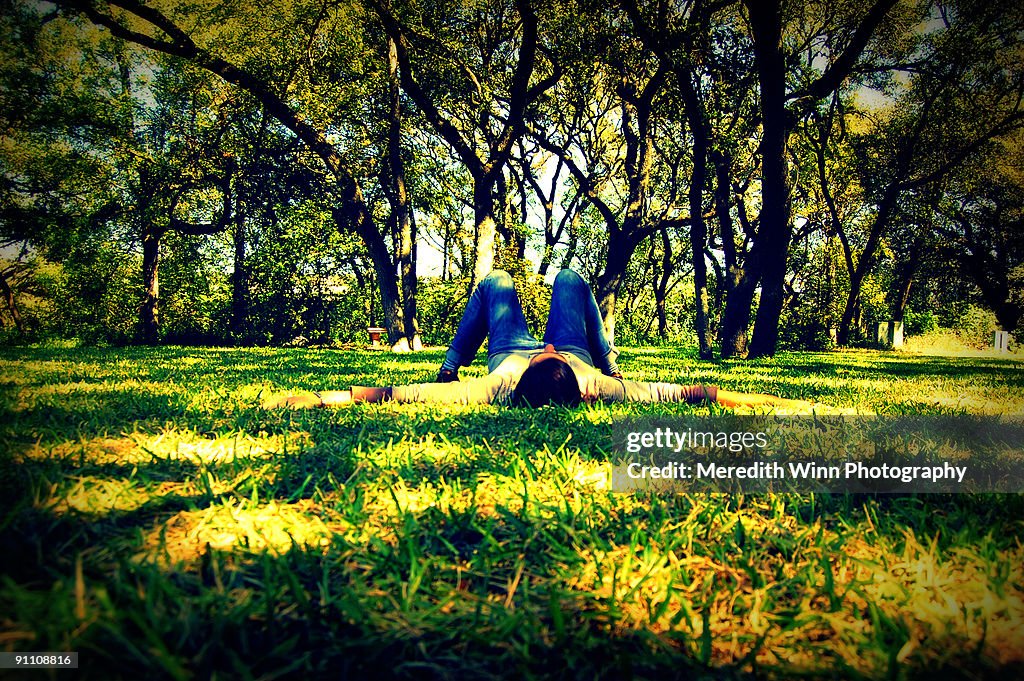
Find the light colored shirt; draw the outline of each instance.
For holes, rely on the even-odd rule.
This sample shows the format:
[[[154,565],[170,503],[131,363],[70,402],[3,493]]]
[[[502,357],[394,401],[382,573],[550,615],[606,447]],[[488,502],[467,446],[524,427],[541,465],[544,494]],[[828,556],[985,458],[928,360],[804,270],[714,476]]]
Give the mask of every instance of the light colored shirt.
[[[392,400],[398,402],[432,402],[452,404],[509,404],[519,380],[532,358],[542,351],[538,351],[508,354],[487,376],[448,383],[428,383],[392,387]],[[611,402],[683,402],[696,403],[716,400],[718,387],[698,385],[685,386],[672,383],[629,381],[606,376],[570,352],[562,352],[577,378],[583,399]]]

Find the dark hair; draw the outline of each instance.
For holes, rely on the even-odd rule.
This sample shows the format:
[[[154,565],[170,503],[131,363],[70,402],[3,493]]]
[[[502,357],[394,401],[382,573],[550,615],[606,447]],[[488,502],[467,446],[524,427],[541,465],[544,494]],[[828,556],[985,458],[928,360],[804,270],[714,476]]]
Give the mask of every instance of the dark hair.
[[[577,376],[567,362],[555,357],[551,357],[530,365],[523,373],[514,392],[514,404],[526,407],[540,407],[550,404],[573,407],[578,406],[582,400]]]

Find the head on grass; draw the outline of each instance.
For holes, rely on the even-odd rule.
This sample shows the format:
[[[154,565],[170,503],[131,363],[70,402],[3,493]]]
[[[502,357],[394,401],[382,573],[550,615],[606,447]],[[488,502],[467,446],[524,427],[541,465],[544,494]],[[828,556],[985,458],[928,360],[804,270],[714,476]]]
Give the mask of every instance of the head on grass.
[[[529,365],[520,378],[514,393],[514,403],[520,406],[533,407],[542,407],[550,404],[572,407],[578,406],[581,401],[581,393],[576,375],[564,357],[555,351],[553,345],[547,345],[544,352],[532,358]]]

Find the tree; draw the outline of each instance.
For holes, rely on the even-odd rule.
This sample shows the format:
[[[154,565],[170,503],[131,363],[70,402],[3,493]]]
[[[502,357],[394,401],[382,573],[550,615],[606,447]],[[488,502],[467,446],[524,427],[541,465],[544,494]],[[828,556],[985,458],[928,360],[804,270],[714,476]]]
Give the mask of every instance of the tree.
[[[851,272],[850,290],[840,325],[839,343],[847,343],[857,307],[860,287],[874,265],[876,252],[909,194],[928,190],[985,150],[995,138],[1011,133],[1024,123],[1024,68],[1016,58],[1020,32],[1024,26],[1024,14],[1015,3],[1000,4],[952,3],[942,15],[942,27],[925,36],[913,62],[914,67],[909,86],[896,94],[894,107],[883,115],[881,124],[858,140],[864,184],[876,212],[856,265]]]
[[[341,206],[336,213],[337,229],[355,233],[364,243],[377,275],[385,323],[391,339],[405,336],[397,273],[385,237],[367,204],[361,183],[343,149],[329,134],[332,112],[323,110],[327,97],[313,98],[309,89],[294,97],[295,80],[302,71],[310,82],[332,90],[330,101],[350,105],[365,93],[339,91],[340,84],[356,82],[348,79],[332,79],[312,70],[303,70],[310,53],[294,53],[294,40],[272,43],[273,33],[269,33],[258,58],[248,68],[206,46],[206,33],[219,31],[218,38],[252,17],[244,16],[240,7],[219,8],[221,23],[188,12],[198,8],[180,7],[165,12],[133,0],[118,0],[96,4],[87,0],[57,0],[56,5],[73,14],[82,14],[92,22],[108,29],[114,36],[155,51],[185,60],[209,71],[250,94],[275,119],[299,138],[322,162],[335,183]],[[309,50],[315,45],[333,47],[325,37],[332,28],[339,35],[347,34],[353,10],[349,5],[339,6],[333,14],[326,8],[312,9],[298,4],[287,19],[295,22],[286,33],[291,36],[304,34]],[[336,60],[325,60],[328,73],[349,67],[342,52]],[[193,25],[191,34],[170,15],[173,11]],[[253,59],[249,46],[242,46],[237,56]],[[216,42],[229,52],[232,40],[220,40]],[[267,63],[268,57],[280,58],[280,63]],[[261,13],[257,25],[269,18]]]
[[[714,138],[708,107],[709,95],[703,91],[703,83],[715,81],[708,67],[713,61],[715,31],[711,28],[713,16],[733,3],[727,2],[708,3],[688,2],[676,7],[676,15],[670,16],[659,6],[659,17],[653,21],[646,18],[635,0],[623,0],[623,4],[638,35],[644,43],[673,73],[692,141],[692,161],[688,189],[690,240],[690,260],[692,265],[696,310],[694,324],[701,359],[712,359],[712,334],[709,324],[709,297],[707,267],[708,232],[705,215],[705,194],[708,183],[708,164]]]
[[[544,118],[537,121],[530,137],[565,164],[577,190],[599,216],[606,232],[606,244],[602,249],[604,266],[594,277],[595,294],[609,334],[614,334],[616,299],[627,277],[630,262],[639,245],[663,227],[679,227],[688,224],[688,218],[680,215],[676,199],[678,169],[689,155],[686,135],[671,114],[678,109],[677,102],[669,100],[664,92],[669,70],[638,48],[635,37],[621,32],[615,13],[605,10],[589,18],[591,43],[599,60],[583,58],[565,67],[570,76],[553,93],[545,108]]]
[[[107,241],[142,244],[146,257],[143,272],[147,280],[137,308],[140,336],[155,338],[157,319],[156,249],[149,238],[157,212],[163,209],[166,222],[170,188],[152,172],[167,158],[155,158],[135,122],[139,103],[130,90],[127,56],[111,41],[94,34],[77,35],[25,11],[13,17],[23,42],[7,46],[14,53],[3,89],[5,98],[21,98],[20,115],[10,121],[12,147],[8,147],[4,225],[10,238],[24,242],[56,262],[79,263],[104,250],[95,245]],[[76,48],[95,56],[88,63],[67,58]],[[105,282],[87,287],[102,296]],[[152,126],[156,137],[165,132],[157,125]]]
[[[989,154],[966,166],[947,185],[944,193],[935,197],[937,219],[934,228],[941,240],[940,252],[946,262],[957,263],[963,277],[975,283],[985,305],[994,312],[1001,329],[1011,332],[1017,331],[1024,313],[1024,184],[1021,169],[1021,134],[1006,145],[995,145]]]
[[[827,49],[812,55],[812,59],[825,59],[828,64],[817,77],[795,91],[787,93],[787,56],[783,46],[784,17],[782,0],[743,0],[749,17],[760,91],[762,131],[761,145],[762,165],[760,226],[751,259],[759,271],[761,292],[750,349],[751,357],[766,356],[775,354],[779,332],[779,317],[782,309],[788,250],[792,235],[789,174],[787,160],[787,144],[792,122],[801,110],[807,110],[840,88],[857,67],[860,57],[896,0],[876,0],[855,23],[843,21],[846,17],[837,17],[841,23],[829,27],[831,42]],[[793,101],[791,108],[787,108],[787,101]]]
[[[208,107],[206,84],[174,62],[166,62],[157,69],[152,91],[155,106],[149,112],[133,92],[131,70],[122,52],[118,63],[123,97],[136,103],[130,108],[124,132],[126,144],[120,166],[132,169],[132,177],[126,179],[131,189],[119,207],[141,237],[143,296],[140,307],[138,339],[151,345],[159,342],[159,272],[162,240],[170,232],[190,236],[206,236],[226,231],[233,221],[232,180],[236,170],[234,158],[220,149],[226,122]]]
[[[496,229],[494,193],[517,142],[525,133],[526,110],[559,79],[559,70],[553,63],[544,77],[534,78],[542,50],[538,18],[529,0],[516,0],[517,28],[510,7],[489,2],[436,9],[428,5],[407,8],[403,18],[386,2],[375,2],[374,7],[396,50],[404,90],[416,104],[432,128],[444,140],[466,168],[473,180],[475,263],[472,282],[480,280],[493,269]]]
[[[792,235],[790,188],[787,148],[793,122],[842,86],[855,69],[871,38],[896,0],[879,0],[863,14],[850,7],[813,8],[803,17],[795,7],[785,8],[781,0],[766,2],[744,0],[746,27],[759,93],[760,210],[755,229],[748,232],[753,245],[741,269],[731,234],[721,236],[728,276],[722,279],[728,291],[722,332],[724,357],[746,352],[746,333],[757,288],[762,289],[751,353],[756,356],[773,354],[777,345],[779,315],[782,308],[789,246]],[[647,12],[634,0],[624,0],[624,6],[644,44],[672,69],[684,106],[694,145],[694,163],[690,180],[691,250],[698,301],[696,324],[701,356],[710,356],[710,336],[707,327],[707,288],[705,272],[707,233],[703,218],[708,156],[715,162],[718,191],[715,202],[720,227],[730,228],[732,221],[727,208],[727,177],[732,167],[729,137],[714,129],[708,104],[714,97],[707,84],[746,81],[747,64],[727,57],[731,38],[718,44],[709,37],[731,24],[735,2],[686,2],[669,9],[658,4]],[[728,65],[739,70],[722,78],[715,70]],[[794,65],[803,65],[798,78],[792,78]],[[800,85],[790,91],[786,86],[790,80]]]
[[[417,287],[416,264],[416,247],[417,237],[412,206],[406,182],[406,175],[402,146],[402,109],[400,97],[398,46],[390,37],[387,41],[388,53],[388,120],[387,140],[388,176],[384,182],[393,210],[392,220],[395,232],[393,240],[400,269],[402,292],[404,337],[396,342],[395,348],[414,350],[421,346],[418,327],[416,301]]]

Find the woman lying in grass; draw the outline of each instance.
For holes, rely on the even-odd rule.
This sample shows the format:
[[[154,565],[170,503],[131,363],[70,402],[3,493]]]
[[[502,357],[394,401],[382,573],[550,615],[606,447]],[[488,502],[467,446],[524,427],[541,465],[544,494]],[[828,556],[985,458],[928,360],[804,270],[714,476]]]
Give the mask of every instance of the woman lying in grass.
[[[714,402],[727,407],[778,407],[805,411],[811,403],[766,395],[729,392],[713,386],[625,381],[616,363],[618,353],[608,340],[593,293],[577,272],[563,269],[555,279],[550,310],[543,341],[538,341],[529,331],[510,274],[497,270],[485,277],[473,292],[435,383],[385,387],[354,386],[350,389],[292,396],[279,400],[270,406],[298,408],[338,406],[358,401],[433,402],[452,404],[489,403],[536,407],[547,405],[576,406],[583,402]],[[471,363],[485,338],[489,338],[488,376],[459,382],[458,369]]]

